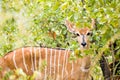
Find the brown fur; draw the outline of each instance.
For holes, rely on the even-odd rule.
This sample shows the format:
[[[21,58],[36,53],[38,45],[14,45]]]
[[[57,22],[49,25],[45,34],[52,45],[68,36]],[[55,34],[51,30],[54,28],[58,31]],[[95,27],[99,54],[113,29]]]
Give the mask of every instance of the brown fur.
[[[88,78],[89,74],[89,72],[85,72],[81,71],[80,67],[82,66],[86,69],[88,69],[90,66],[90,57],[88,56],[81,59],[82,58],[78,58],[75,62],[74,60],[70,60],[70,57],[71,51],[67,50],[68,51],[62,50],[61,49],[60,62],[59,73],[58,72],[58,66],[57,68],[58,62],[58,54],[60,50],[55,49],[54,49],[52,49],[52,55],[52,59],[55,59],[54,58],[56,53],[56,64],[55,71],[56,74],[54,74],[54,67],[55,66],[52,66],[51,70],[52,68],[53,72],[52,70],[52,76],[48,75],[50,74],[50,53],[51,53],[50,51],[51,49],[49,48],[48,48],[32,47],[33,59],[34,65],[34,69],[36,70],[40,70],[40,74],[44,75],[40,78],[44,79],[45,73],[44,69],[46,68],[43,68],[43,70],[39,69],[43,67],[42,66],[41,64],[39,67],[39,56],[41,52],[41,60],[40,62],[45,61],[46,59],[45,57],[46,53],[46,48],[47,50],[47,66],[46,64],[47,70],[47,77],[52,77],[52,79],[54,78],[56,80],[58,78],[59,78],[58,80],[86,80]],[[16,53],[16,54],[15,58],[16,62],[18,68],[22,68],[24,72],[28,75],[32,75],[33,73],[31,69],[32,65],[30,53],[31,47],[28,47],[24,48],[24,50],[25,54],[24,52],[25,61],[28,69],[28,73],[26,70],[23,63],[22,51],[21,48],[16,50],[15,49]],[[14,52],[9,52],[11,53],[7,53],[9,54],[3,57],[5,58],[1,59],[2,61],[3,59],[5,64],[2,63],[2,68],[3,68],[2,72],[6,71],[7,68],[12,70],[16,69],[15,66],[13,62],[13,58]],[[64,74],[63,79],[61,77],[63,66],[64,68],[65,66],[65,70],[69,72],[67,74],[64,70]],[[71,73],[72,65],[72,61],[74,65],[74,70],[72,75]],[[65,60],[64,57],[65,52],[69,53],[67,54]],[[36,59],[36,63],[37,67],[35,69],[35,59]],[[55,65],[54,64],[54,60],[53,60],[52,61],[52,65]],[[63,65],[63,64],[64,60],[65,61],[64,67]],[[41,51],[40,53],[39,51],[40,49]],[[56,52],[55,54],[55,50],[56,50]],[[35,53],[34,51],[35,49]],[[36,58],[35,57],[36,54]],[[66,62],[67,60],[67,64]]]

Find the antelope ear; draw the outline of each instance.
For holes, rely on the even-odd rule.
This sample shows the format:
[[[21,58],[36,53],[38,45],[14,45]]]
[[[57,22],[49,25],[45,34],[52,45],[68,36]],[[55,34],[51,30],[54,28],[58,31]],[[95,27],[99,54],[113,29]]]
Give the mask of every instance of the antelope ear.
[[[67,20],[65,20],[65,24],[69,32],[76,34],[78,32],[74,24]]]

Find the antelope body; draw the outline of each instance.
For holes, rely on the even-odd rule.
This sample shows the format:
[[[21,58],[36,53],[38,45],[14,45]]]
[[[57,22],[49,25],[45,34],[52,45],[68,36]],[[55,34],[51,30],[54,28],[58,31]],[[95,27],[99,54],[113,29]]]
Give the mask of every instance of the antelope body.
[[[70,60],[70,55],[74,55],[74,52],[70,50],[48,48],[36,47],[23,47],[10,52],[0,59],[0,66],[2,67],[2,71],[0,72],[0,76],[3,77],[5,73],[4,72],[10,69],[11,70],[17,69],[20,68],[28,75],[32,75],[34,72],[39,70],[39,76],[38,80],[47,80],[49,78],[51,80],[85,80],[89,79],[90,75],[89,74],[89,70],[91,62],[90,60],[90,56],[86,56],[82,58],[78,58],[75,60]],[[72,32],[78,35],[78,41],[80,45],[81,49],[87,49],[88,47],[88,43],[87,36],[86,36],[88,32],[88,28],[80,29],[79,30],[75,28],[74,24],[68,21],[66,21],[66,25],[70,32]]]
[[[14,69],[22,68],[25,73],[29,75],[32,75],[36,70],[40,70],[41,76],[40,74],[40,79],[42,80],[46,80],[49,76],[53,78],[51,79],[68,80],[87,80],[83,78],[86,78],[88,76],[90,64],[90,57],[88,56],[81,59],[82,58],[75,60],[77,61],[71,60],[70,59],[70,54],[73,52],[69,50],[57,49],[46,48],[34,47],[23,47],[25,48],[20,48],[13,51],[4,56],[3,61],[4,61],[3,70],[9,69],[13,70]],[[42,71],[41,68],[43,67],[42,63],[46,63]]]

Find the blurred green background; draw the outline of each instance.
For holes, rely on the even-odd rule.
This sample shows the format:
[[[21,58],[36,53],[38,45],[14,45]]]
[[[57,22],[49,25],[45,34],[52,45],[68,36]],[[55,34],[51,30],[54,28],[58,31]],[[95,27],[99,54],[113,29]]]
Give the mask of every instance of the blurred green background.
[[[97,80],[102,80],[103,78],[101,70],[99,64],[98,60],[99,60],[101,56],[97,56],[104,53],[106,58],[108,61],[108,63],[113,63],[111,62],[118,60],[119,62],[120,54],[120,4],[120,0],[0,0],[0,56],[3,56],[8,52],[17,48],[19,48],[25,46],[44,46],[53,48],[57,47],[75,50],[75,49],[79,48],[79,46],[76,40],[71,33],[67,31],[66,27],[64,26],[64,22],[66,18],[70,20],[72,22],[79,28],[83,27],[87,27],[91,28],[91,20],[92,18],[96,20],[96,29],[93,29],[93,36],[90,37],[90,40],[92,40],[91,47],[89,51],[87,51],[87,54],[90,54],[92,58],[92,62],[91,75],[92,73],[94,79]],[[111,44],[113,45],[112,49],[108,46]],[[120,72],[120,71],[116,72],[119,76]],[[98,52],[98,54],[95,53],[96,49]]]

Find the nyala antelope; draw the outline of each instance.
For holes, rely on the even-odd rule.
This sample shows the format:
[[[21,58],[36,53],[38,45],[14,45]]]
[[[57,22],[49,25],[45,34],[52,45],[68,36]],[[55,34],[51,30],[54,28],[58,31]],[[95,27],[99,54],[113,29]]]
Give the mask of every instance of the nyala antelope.
[[[36,79],[37,80],[72,80],[90,80],[91,77],[90,76],[89,71],[91,63],[90,56],[86,56],[82,58],[78,58],[75,60],[71,60],[70,62],[70,55],[74,52],[70,50],[61,49],[37,47],[24,47],[15,50],[8,53],[3,57],[0,60],[0,66],[2,67],[2,71],[0,73],[1,78],[5,75],[5,71],[10,70],[14,70],[20,68],[28,75],[32,75],[34,72],[35,71],[39,70],[39,74],[40,73]],[[90,29],[86,28],[77,29],[74,24],[67,20],[66,19],[65,24],[68,30],[72,33],[76,34],[80,47],[81,50],[87,49],[89,48],[89,44],[87,35],[89,35],[89,30]],[[42,67],[43,61],[46,65],[45,64],[44,68]]]

